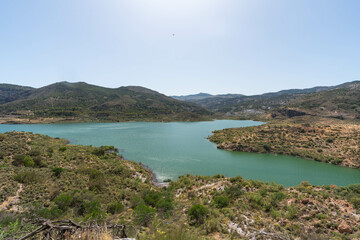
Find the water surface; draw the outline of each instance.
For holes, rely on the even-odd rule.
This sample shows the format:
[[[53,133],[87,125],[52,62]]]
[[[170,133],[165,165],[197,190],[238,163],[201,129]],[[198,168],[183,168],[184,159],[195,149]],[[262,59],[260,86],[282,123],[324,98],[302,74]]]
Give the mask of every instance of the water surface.
[[[208,122],[181,122],[161,123],[139,122],[113,123],[83,123],[61,124],[13,125],[0,125],[0,132],[15,131],[25,131],[44,134],[54,137],[66,138],[74,144],[92,145],[96,146],[105,145],[113,145],[119,149],[121,154],[127,159],[141,162],[154,171],[158,180],[175,179],[181,174],[208,175],[223,174],[227,176],[235,176],[240,175],[245,178],[279,183],[288,186],[297,185],[302,181],[308,181],[313,184],[320,185],[324,184],[347,185],[353,183],[360,183],[360,170],[351,169],[289,156],[277,156],[270,154],[244,153],[226,151],[217,149],[215,144],[209,142],[206,138],[215,130],[233,127],[243,127],[263,124],[259,122],[249,121],[219,120]]]

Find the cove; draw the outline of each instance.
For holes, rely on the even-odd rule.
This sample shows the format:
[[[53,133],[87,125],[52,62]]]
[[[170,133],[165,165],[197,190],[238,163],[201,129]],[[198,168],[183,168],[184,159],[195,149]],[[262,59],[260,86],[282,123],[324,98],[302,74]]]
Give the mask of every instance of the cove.
[[[240,175],[244,178],[278,183],[287,186],[297,185],[302,181],[308,181],[312,184],[319,185],[328,185],[332,184],[342,186],[360,182],[360,170],[352,169],[313,161],[289,156],[278,156],[270,154],[247,153],[231,152],[217,149],[215,144],[210,142],[206,139],[212,131],[226,128],[251,126],[263,124],[261,122],[229,120],[218,120],[205,122],[172,122],[168,123],[152,122],[97,123],[81,123],[21,125],[0,125],[0,132],[17,131],[22,131],[38,133],[70,140],[72,144],[77,144],[98,146],[105,145],[114,145],[126,159],[141,162],[148,167],[155,173],[157,180],[162,181],[166,179],[174,179],[183,174],[205,175],[209,176],[219,174],[231,177]]]

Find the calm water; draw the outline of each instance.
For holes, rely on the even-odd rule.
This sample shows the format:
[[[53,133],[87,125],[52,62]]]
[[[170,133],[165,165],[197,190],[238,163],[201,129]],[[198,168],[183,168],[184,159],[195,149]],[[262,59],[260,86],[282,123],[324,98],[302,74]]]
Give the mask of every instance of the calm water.
[[[258,125],[262,123],[251,121],[218,120],[210,122],[184,122],[162,123],[137,122],[119,123],[91,123],[20,125],[0,125],[0,132],[15,131],[25,131],[44,134],[54,137],[66,138],[74,144],[92,145],[96,146],[105,145],[113,145],[119,148],[121,154],[127,159],[143,163],[153,170],[160,181],[170,178],[175,179],[182,174],[214,175],[219,173],[228,176],[235,176],[240,175],[248,179],[256,179],[264,181],[274,182],[288,186],[296,185],[303,181],[308,181],[313,184],[320,185],[324,184],[347,185],[353,183],[360,183],[360,171],[288,156],[277,156],[269,154],[244,153],[232,152],[217,149],[215,145],[206,139],[213,130],[235,127]]]

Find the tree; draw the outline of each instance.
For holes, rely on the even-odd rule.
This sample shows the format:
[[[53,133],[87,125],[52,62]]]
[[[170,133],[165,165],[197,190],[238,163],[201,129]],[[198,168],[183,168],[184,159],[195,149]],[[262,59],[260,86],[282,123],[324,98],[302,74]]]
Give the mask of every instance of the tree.
[[[135,221],[139,224],[145,226],[146,226],[150,223],[154,216],[156,212],[156,210],[152,208],[145,205],[145,204],[141,204],[134,209]]]
[[[188,214],[190,216],[190,220],[195,220],[196,223],[198,223],[202,224],[203,223],[205,219],[207,214],[208,214],[208,209],[204,206],[200,204],[195,204],[197,205],[194,205],[189,209]]]
[[[35,164],[33,160],[30,156],[25,156],[23,160],[23,163],[25,167],[34,167]]]

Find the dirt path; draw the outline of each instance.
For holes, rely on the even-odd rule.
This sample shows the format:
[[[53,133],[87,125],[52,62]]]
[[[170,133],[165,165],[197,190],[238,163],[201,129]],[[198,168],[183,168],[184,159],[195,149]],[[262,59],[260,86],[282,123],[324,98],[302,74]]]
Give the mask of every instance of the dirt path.
[[[20,194],[23,190],[23,185],[21,184],[19,184],[19,189],[17,191],[15,196],[10,197],[0,205],[0,211],[6,210],[15,211],[19,211],[19,207],[16,205],[20,200],[19,195],[20,197]],[[9,207],[10,205],[10,209]]]

